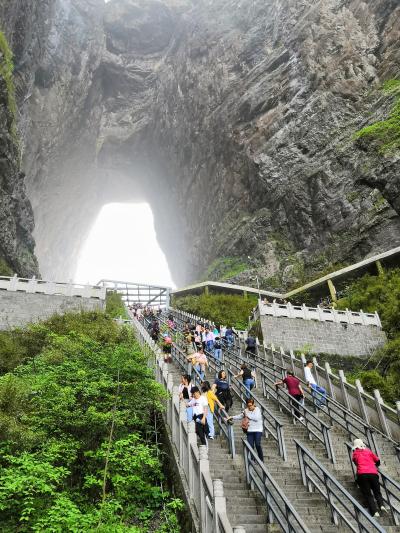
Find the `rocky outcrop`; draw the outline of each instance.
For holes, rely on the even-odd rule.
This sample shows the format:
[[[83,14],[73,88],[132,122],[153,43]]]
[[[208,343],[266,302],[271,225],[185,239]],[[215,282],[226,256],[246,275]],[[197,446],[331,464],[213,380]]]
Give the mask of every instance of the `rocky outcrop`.
[[[21,169],[21,144],[19,131],[22,105],[30,75],[24,76],[22,69],[24,63],[31,62],[30,69],[36,63],[31,51],[39,42],[39,34],[45,39],[46,33],[41,23],[46,16],[46,1],[42,2],[40,11],[34,1],[18,1],[10,3],[6,0],[0,0],[0,165],[0,274],[10,275],[15,272],[22,276],[38,275],[38,266],[34,251],[34,242],[32,234],[34,224],[32,208],[25,192],[24,175]],[[38,35],[34,36],[34,28],[38,30]]]
[[[100,0],[53,0],[42,33],[45,37],[37,67],[29,67],[33,85],[21,114],[25,142],[24,163],[28,192],[35,211],[37,250],[43,274],[64,279],[72,275],[78,251],[100,206],[111,201],[148,201],[154,210],[157,233],[177,283],[191,281],[205,275],[251,283],[257,274],[266,288],[285,287],[335,265],[351,262],[400,244],[399,152],[382,154],[377,144],[365,138],[355,141],[354,134],[364,126],[388,116],[396,95],[381,92],[382,83],[399,75],[400,8],[396,0],[327,0],[321,1],[231,0],[112,0],[106,5]]]

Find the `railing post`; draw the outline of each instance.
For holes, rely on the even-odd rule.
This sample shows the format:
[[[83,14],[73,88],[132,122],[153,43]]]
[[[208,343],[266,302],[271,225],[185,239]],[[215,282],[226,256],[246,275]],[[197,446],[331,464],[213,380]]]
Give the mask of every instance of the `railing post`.
[[[10,279],[9,284],[7,290],[10,291],[16,291],[17,289],[18,279],[17,274],[13,274],[15,275]]]
[[[171,382],[172,382],[171,413],[171,424],[170,428],[171,432],[172,440],[178,450],[179,450],[179,435],[177,435],[177,431],[179,431],[180,412],[178,408],[178,419],[175,424],[175,403],[178,403],[179,408],[179,387],[173,385],[173,376],[169,374],[168,379],[168,388],[170,391]]]
[[[195,431],[195,423],[196,422],[192,421],[188,423],[188,447],[187,451],[188,457],[188,470],[186,473],[188,482],[189,492],[190,498],[193,499],[196,491],[199,489],[193,486],[193,478],[194,480],[193,474],[198,465],[193,464],[192,449],[193,447],[197,446],[197,437]]]
[[[26,292],[29,293],[35,293],[36,291],[37,285],[37,281],[35,276],[33,276],[29,281],[27,285]],[[45,289],[45,294],[47,294],[46,287]]]
[[[220,479],[214,479],[213,482],[213,530],[216,533],[220,533],[218,516],[219,514],[226,515],[226,499],[224,496],[223,485],[223,481]]]
[[[312,360],[314,367],[314,371],[317,385],[320,385],[319,371],[319,367],[318,362],[316,357],[314,356],[312,359]]]
[[[181,466],[183,467],[183,451],[184,441],[183,436],[185,425],[187,422],[187,412],[184,400],[180,402],[179,417],[179,458]]]
[[[362,395],[364,391],[360,381],[361,380],[357,379],[355,381],[356,392],[359,406],[360,410],[360,416],[365,420],[368,425],[369,423],[369,418],[367,410],[365,404],[364,400],[363,395]]]
[[[340,384],[342,395],[342,402],[346,408],[347,409],[351,411],[352,411],[348,396],[346,385],[347,381],[343,370],[339,369],[341,370],[338,371]]]
[[[325,375],[327,386],[328,393],[331,398],[334,399],[335,399],[334,387],[333,387],[331,379],[331,371],[330,364],[327,362],[325,362]]]
[[[389,427],[386,418],[385,414],[383,410],[382,405],[384,403],[379,390],[375,389],[373,391],[375,402],[376,408],[378,415],[382,431],[386,435],[391,439],[391,435]]]
[[[400,424],[400,401],[396,401],[396,405],[397,417]]]
[[[290,363],[293,374],[295,375],[295,364],[296,358],[293,350],[290,350]]]
[[[207,532],[206,524],[207,512],[207,508],[206,493],[204,489],[202,480],[203,476],[210,475],[209,470],[209,462],[208,457],[207,446],[203,445],[199,445],[199,487],[196,489],[199,491],[200,499],[200,517],[201,531]]]

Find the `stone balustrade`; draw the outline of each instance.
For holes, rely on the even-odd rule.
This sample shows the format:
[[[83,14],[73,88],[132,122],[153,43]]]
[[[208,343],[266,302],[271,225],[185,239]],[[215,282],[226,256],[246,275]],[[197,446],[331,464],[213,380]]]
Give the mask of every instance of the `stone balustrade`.
[[[366,313],[362,311],[356,312],[348,310],[340,310],[324,308],[319,306],[315,307],[308,307],[304,304],[300,306],[292,305],[290,302],[286,304],[280,304],[276,302],[269,303],[259,300],[258,305],[254,313],[254,318],[258,319],[262,316],[282,317],[309,320],[313,320],[321,322],[329,322],[345,324],[382,327],[378,313]]]
[[[72,296],[86,298],[94,298],[102,300],[105,300],[106,294],[106,287],[80,284],[74,283],[64,283],[41,280],[34,277],[30,279],[20,278],[16,276],[12,277],[0,276],[0,290],[16,292],[35,293],[50,295]]]

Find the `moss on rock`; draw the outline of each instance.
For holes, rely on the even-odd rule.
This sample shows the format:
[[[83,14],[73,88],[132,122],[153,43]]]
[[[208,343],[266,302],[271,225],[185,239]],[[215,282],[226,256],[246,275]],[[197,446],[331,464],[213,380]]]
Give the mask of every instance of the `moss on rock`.
[[[15,94],[15,87],[13,77],[14,66],[13,61],[13,55],[8,43],[7,39],[4,33],[0,31],[0,75],[4,80],[7,92],[7,105],[12,117],[12,121],[11,132],[15,140],[16,138],[16,116],[17,110]]]
[[[391,155],[400,150],[400,80],[397,79],[387,80],[382,89],[386,95],[396,95],[394,106],[387,119],[376,122],[359,130],[354,137],[356,139],[365,138],[372,141],[377,141],[378,145],[378,151],[383,155]]]

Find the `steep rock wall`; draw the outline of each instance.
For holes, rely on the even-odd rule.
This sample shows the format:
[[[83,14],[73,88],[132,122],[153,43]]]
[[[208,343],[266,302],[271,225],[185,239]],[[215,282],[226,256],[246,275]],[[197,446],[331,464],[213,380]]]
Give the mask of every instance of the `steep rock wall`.
[[[43,275],[65,279],[73,275],[77,253],[101,205],[110,201],[149,201],[154,210],[158,238],[165,251],[177,283],[191,281],[205,275],[252,283],[257,273],[265,287],[286,286],[334,264],[347,263],[400,244],[399,153],[382,155],[373,143],[353,140],[354,133],[365,125],[387,116],[395,98],[380,91],[383,82],[399,75],[400,8],[396,0],[347,0],[303,1],[175,0],[112,0],[106,5],[100,0],[50,0],[42,5],[39,46],[33,48],[35,60],[23,70],[25,80],[33,80],[21,108],[20,127],[24,136],[24,166],[29,196],[35,211],[37,250]]]

